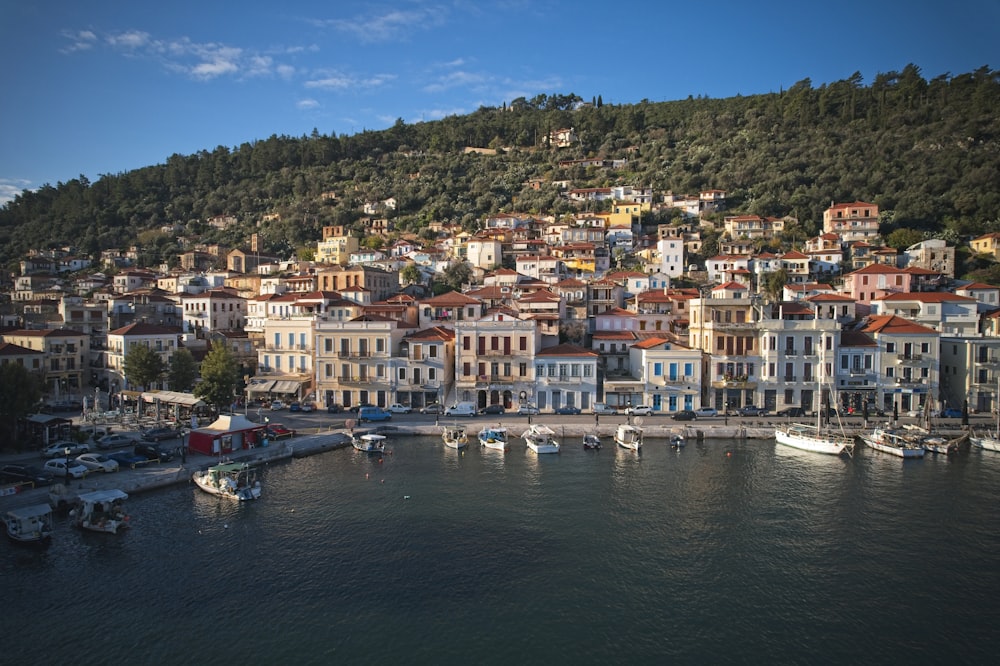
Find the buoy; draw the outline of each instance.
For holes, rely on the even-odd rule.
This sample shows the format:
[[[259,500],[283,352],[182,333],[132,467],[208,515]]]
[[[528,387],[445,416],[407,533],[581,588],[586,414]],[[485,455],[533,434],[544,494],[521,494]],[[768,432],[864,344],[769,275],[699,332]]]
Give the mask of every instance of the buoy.
[[[383,484],[384,484],[384,480],[383,478],[380,482]]]
[[[731,457],[732,453],[728,451],[727,450],[726,455],[727,457]]]
[[[366,479],[369,479],[369,475],[370,474],[366,473]]]
[[[410,497],[411,496],[407,495],[405,496],[404,497],[405,501],[406,500],[410,499]]]

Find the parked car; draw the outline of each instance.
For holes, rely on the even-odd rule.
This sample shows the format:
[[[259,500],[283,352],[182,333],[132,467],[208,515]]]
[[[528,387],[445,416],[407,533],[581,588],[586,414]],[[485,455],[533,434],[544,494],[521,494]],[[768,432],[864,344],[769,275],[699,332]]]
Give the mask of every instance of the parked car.
[[[563,406],[554,410],[555,414],[564,415],[577,415],[581,414],[581,410],[577,407],[573,406]]]
[[[539,409],[535,406],[531,404],[525,404],[518,407],[517,412],[518,415],[539,415]]]
[[[267,437],[270,439],[279,439],[292,437],[296,434],[295,430],[287,427],[280,423],[270,423],[266,429]]]
[[[366,421],[384,421],[391,420],[392,416],[391,413],[376,406],[369,407],[363,407],[358,410],[358,418],[359,422],[363,423]]]
[[[789,407],[779,411],[774,415],[784,417],[804,417],[807,415],[805,409],[801,407]]]
[[[72,459],[62,458],[54,458],[47,461],[43,466],[43,470],[50,473],[56,478],[65,478],[67,475],[67,466],[69,476],[75,479],[84,478],[89,471],[88,468]]]
[[[157,442],[170,439],[174,439],[180,436],[180,432],[176,429],[171,427],[158,427],[141,431],[141,438],[144,440]]]
[[[496,403],[487,406],[479,411],[480,414],[485,415],[503,415],[506,411],[502,404]]]
[[[42,449],[42,456],[47,458],[62,457],[69,455],[74,456],[89,452],[91,448],[87,445],[71,441],[57,441]],[[69,450],[67,455],[67,449]]]
[[[445,414],[445,408],[443,404],[437,403],[432,403],[421,408],[419,411],[422,414]]]
[[[76,457],[76,461],[92,471],[100,471],[106,473],[119,471],[120,464],[106,455],[98,453],[85,453]]]
[[[121,433],[111,433],[100,438],[97,442],[97,448],[103,450],[107,450],[124,446],[129,446],[135,444],[135,438]]]
[[[0,468],[0,477],[4,482],[15,483],[32,483],[37,486],[49,485],[53,480],[52,474],[34,465],[16,464],[9,464]]]
[[[157,443],[151,442],[138,442],[134,447],[134,452],[136,455],[143,456],[148,460],[158,460],[162,462],[170,462],[173,458],[173,452]]]
[[[343,405],[336,403],[329,403],[326,409],[327,413],[339,413],[344,412]]]
[[[407,414],[411,413],[412,409],[411,407],[397,403],[393,403],[387,408],[390,413],[397,414]]]
[[[739,409],[739,415],[742,416],[758,417],[763,416],[767,414],[767,410],[762,407],[757,407],[753,405],[748,405]]]
[[[302,407],[301,403],[297,401],[294,401],[289,404],[288,408],[290,412],[302,412]]]
[[[315,409],[315,404],[309,401],[301,403],[301,411],[305,413],[313,412]]]
[[[135,469],[137,465],[144,464],[150,461],[143,455],[138,455],[131,451],[125,450],[107,453],[108,458],[117,462],[121,468]]]
[[[697,419],[696,412],[692,410],[682,410],[672,414],[671,417],[673,420],[680,421],[692,421]]]
[[[284,409],[285,407],[284,403],[280,400],[273,400],[270,405],[270,409],[273,411],[278,411]]]
[[[599,415],[614,415],[618,414],[618,409],[605,403],[595,403],[593,409],[593,413]]]
[[[645,416],[652,414],[652,408],[647,405],[637,405],[635,406],[627,407],[625,411],[626,415]]]
[[[466,416],[471,417],[477,414],[477,409],[474,403],[470,402],[459,402],[449,407],[445,410],[444,414],[448,416]]]
[[[696,416],[699,418],[713,417],[717,417],[719,413],[717,409],[710,407],[702,407],[695,411]]]

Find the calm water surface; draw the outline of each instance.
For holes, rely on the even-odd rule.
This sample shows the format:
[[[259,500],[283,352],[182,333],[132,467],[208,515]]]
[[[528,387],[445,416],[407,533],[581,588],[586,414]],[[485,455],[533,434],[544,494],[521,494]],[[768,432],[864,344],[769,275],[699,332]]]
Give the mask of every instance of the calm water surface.
[[[445,449],[436,437],[395,440],[383,463],[348,449],[273,465],[263,472],[265,495],[261,502],[236,505],[185,486],[131,497],[132,531],[120,537],[73,532],[62,521],[49,551],[33,555],[6,543],[0,550],[4,585],[4,662],[54,660],[60,663],[306,663],[596,663],[992,663],[1000,646],[1000,517],[995,504],[1000,481],[1000,455],[986,452],[905,462],[866,450],[848,461],[774,446],[773,442],[708,441],[675,453],[661,441],[649,441],[640,457],[606,444],[602,451],[584,451],[574,437],[559,456],[537,456],[516,445],[506,455],[473,447],[464,453]]]

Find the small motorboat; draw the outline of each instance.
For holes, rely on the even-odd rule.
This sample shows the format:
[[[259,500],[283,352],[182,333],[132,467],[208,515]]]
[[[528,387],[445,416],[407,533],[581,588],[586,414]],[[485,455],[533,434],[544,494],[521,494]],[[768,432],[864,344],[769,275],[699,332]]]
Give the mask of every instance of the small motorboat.
[[[681,448],[685,446],[685,437],[681,434],[673,434],[670,439],[670,447],[677,449]]]
[[[596,450],[601,449],[602,445],[599,435],[591,433],[583,435],[583,446],[585,450]]]
[[[125,514],[123,503],[129,496],[121,489],[109,489],[84,493],[79,495],[76,507],[71,511],[70,515],[76,525],[84,530],[107,533],[116,533],[128,527],[130,518]]]
[[[468,439],[465,426],[456,424],[451,426],[445,426],[441,436],[446,447],[456,449],[461,449],[467,445]]]
[[[44,547],[50,545],[52,530],[52,508],[46,504],[36,505],[12,509],[5,515],[5,523],[7,536],[12,542],[22,545]]]
[[[357,450],[372,455],[383,455],[385,451],[385,436],[377,434],[365,434],[358,437],[354,437],[352,441],[353,447]]]
[[[252,469],[248,463],[225,463],[210,467],[206,470],[193,473],[192,479],[199,488],[208,493],[242,501],[255,500],[261,497],[261,485],[259,481],[252,478]]]

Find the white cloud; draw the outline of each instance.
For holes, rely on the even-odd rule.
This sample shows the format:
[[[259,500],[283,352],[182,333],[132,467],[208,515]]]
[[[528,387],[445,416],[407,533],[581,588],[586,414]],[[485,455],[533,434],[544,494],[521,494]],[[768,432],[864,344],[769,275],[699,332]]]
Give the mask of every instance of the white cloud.
[[[301,99],[296,103],[296,107],[301,110],[309,110],[317,108],[320,106],[318,100],[306,98],[308,99]]]
[[[110,36],[106,38],[108,43],[113,47],[128,49],[132,50],[141,49],[150,43],[150,34],[140,31],[130,31]]]
[[[395,75],[385,74],[378,74],[365,78],[359,78],[339,73],[333,73],[322,78],[305,81],[305,87],[311,89],[340,90],[374,88],[379,87],[395,79]]]
[[[372,14],[346,19],[321,19],[311,21],[314,25],[331,28],[352,34],[361,42],[381,42],[403,38],[409,33],[426,30],[443,25],[448,17],[448,9],[442,6],[429,6],[410,10],[394,9],[381,14]]]
[[[63,37],[70,41],[70,45],[61,49],[61,52],[68,53],[92,49],[98,40],[97,35],[93,32],[89,30],[82,30],[77,32],[63,31]]]
[[[0,206],[5,205],[13,200],[17,195],[21,194],[23,190],[28,189],[30,181],[23,179],[8,179],[0,178]]]
[[[424,91],[430,93],[438,93],[456,87],[473,87],[480,86],[488,80],[487,76],[480,74],[464,71],[455,71],[438,78],[436,82],[429,84],[424,87]]]

